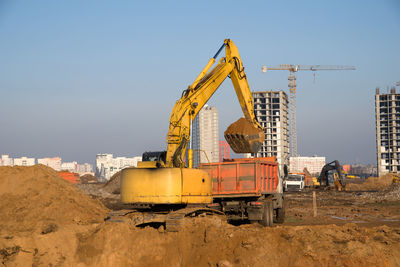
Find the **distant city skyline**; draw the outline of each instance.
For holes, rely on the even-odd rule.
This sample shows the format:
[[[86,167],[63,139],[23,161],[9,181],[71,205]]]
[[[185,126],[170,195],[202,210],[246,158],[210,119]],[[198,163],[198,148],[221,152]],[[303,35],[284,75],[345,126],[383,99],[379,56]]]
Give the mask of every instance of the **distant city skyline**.
[[[53,157],[37,158],[29,156],[24,155],[19,157],[13,157],[9,155],[0,153],[0,166],[24,166],[29,167],[37,164],[41,164],[52,168],[57,171],[66,171],[79,173],[80,175],[88,173],[94,174],[93,166],[94,165],[86,162],[81,164],[75,161],[69,162],[63,162],[61,157]]]
[[[400,80],[399,62],[400,2],[395,0],[377,1],[252,1],[246,4],[228,5],[224,2],[157,2],[134,1],[122,2],[60,1],[41,0],[35,1],[5,0],[0,2],[0,34],[7,37],[0,42],[0,49],[3,53],[0,65],[0,153],[12,156],[27,155],[37,158],[59,156],[68,161],[88,162],[94,164],[96,153],[109,153],[129,157],[140,155],[144,152],[165,150],[170,112],[184,89],[191,83],[220,46],[225,38],[231,38],[238,47],[252,91],[287,90],[287,71],[261,73],[261,66],[285,64],[324,65],[354,65],[356,71],[305,73],[297,73],[297,121],[298,151],[301,156],[323,155],[328,162],[336,159],[345,163],[376,163],[375,121],[374,98],[376,87],[390,87]],[[217,107],[219,112],[219,139],[223,140],[223,131],[243,114],[231,83],[227,80],[207,104]]]

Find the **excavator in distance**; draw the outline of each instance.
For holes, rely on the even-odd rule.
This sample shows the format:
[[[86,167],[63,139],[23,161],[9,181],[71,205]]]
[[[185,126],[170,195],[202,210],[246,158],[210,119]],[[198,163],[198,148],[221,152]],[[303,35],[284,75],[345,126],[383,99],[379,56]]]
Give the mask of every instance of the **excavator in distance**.
[[[121,199],[123,203],[144,207],[163,207],[168,210],[179,210],[188,206],[212,204],[212,182],[206,171],[193,168],[193,152],[191,143],[192,123],[198,113],[228,76],[230,77],[243,112],[244,117],[229,126],[224,135],[231,148],[237,153],[257,153],[265,138],[264,129],[258,122],[254,113],[253,99],[241,59],[237,47],[230,39],[226,39],[215,55],[208,63],[192,84],[184,90],[180,98],[175,104],[170,116],[167,137],[167,150],[160,152],[147,152],[143,155],[144,161],[138,163],[138,168],[129,168],[122,170],[121,181]],[[220,59],[215,67],[210,70],[223,48],[225,48],[225,56]],[[188,151],[187,159],[186,163],[186,151]]]
[[[328,174],[331,171],[336,171],[332,174],[333,176],[333,180],[332,178],[336,191],[340,191],[344,190],[345,186],[346,185],[344,180],[342,168],[338,160],[335,160],[325,165],[322,169],[319,177],[318,178],[318,182],[320,183],[320,187],[325,188],[329,188],[330,184],[330,180]]]

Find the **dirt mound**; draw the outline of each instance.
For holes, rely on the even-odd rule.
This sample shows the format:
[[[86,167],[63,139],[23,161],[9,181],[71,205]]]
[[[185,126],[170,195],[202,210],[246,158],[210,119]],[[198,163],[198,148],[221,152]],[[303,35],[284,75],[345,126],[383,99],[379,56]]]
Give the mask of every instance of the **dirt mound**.
[[[81,183],[85,184],[90,183],[98,183],[98,178],[90,174],[86,174],[80,177]]]
[[[400,256],[400,232],[385,226],[368,229],[352,224],[341,226],[331,225],[327,226],[298,226],[294,227],[280,226],[272,228],[266,228],[255,225],[244,225],[237,227],[230,225],[218,218],[192,218],[187,222],[184,230],[177,233],[164,233],[152,228],[138,229],[132,228],[127,224],[109,224],[81,237],[77,251],[77,258],[89,266],[109,265],[122,266],[220,266],[224,262],[230,266],[364,266],[368,265],[381,266],[396,265]]]
[[[77,233],[65,230],[44,236],[37,235],[9,240],[0,238],[0,259],[7,264],[18,266],[37,265],[96,266],[369,266],[398,266],[400,262],[400,229],[384,226],[369,228],[360,227],[355,224],[319,226],[280,226],[269,228],[253,225],[243,225],[237,227],[227,224],[222,218],[189,218],[183,230],[176,233],[169,233],[149,227],[142,229],[134,227],[128,223],[104,223]]]
[[[142,229],[134,227],[129,223],[104,223],[76,232],[67,227],[49,235],[34,234],[28,237],[15,237],[11,239],[0,239],[0,261],[11,266],[46,265],[83,266],[369,266],[400,266],[400,229],[383,226],[369,228],[361,227],[355,224],[306,226],[281,226],[266,228],[256,225],[231,226],[220,217],[212,218],[205,217],[187,219],[183,230],[176,233],[169,233],[149,227]]]
[[[379,177],[370,177],[360,184],[347,184],[346,186],[346,190],[351,190],[349,191],[355,190],[360,191],[377,190],[385,188],[391,185],[393,180],[393,176],[391,174],[387,174]]]
[[[116,173],[115,173],[105,185],[104,184],[103,190],[109,193],[114,194],[120,194],[120,189],[121,175],[121,171],[120,171]]]
[[[287,223],[270,228],[266,228],[256,224],[244,224],[237,227],[227,223],[224,216],[185,218],[182,231],[175,233],[164,232],[163,226],[157,229],[152,227],[138,228],[134,226],[134,218],[140,213],[130,213],[119,221],[88,224],[74,223],[62,225],[47,225],[39,231],[14,233],[0,230],[0,266],[87,266],[311,266],[400,266],[400,217],[398,209],[399,202],[390,205],[374,204],[365,205],[360,196],[371,192],[356,193],[350,192],[323,191],[318,193],[318,217],[312,217],[312,192],[287,194]],[[349,214],[358,215],[356,223],[345,223],[346,218],[338,218]],[[27,197],[28,201],[41,204],[36,193]],[[26,188],[21,190],[32,190],[33,184],[25,180]],[[77,186],[103,187],[99,184],[86,184]],[[62,186],[71,195],[77,191]],[[59,192],[64,203],[68,202],[63,192]],[[375,218],[375,224],[366,223],[369,218]],[[4,191],[4,181],[1,177],[0,189]],[[52,201],[60,202],[56,195],[52,195]],[[55,191],[48,185],[43,191]],[[394,185],[384,190],[396,190]],[[61,208],[63,213],[71,212]],[[72,212],[65,219],[76,214]],[[34,174],[26,179],[34,179]],[[22,218],[18,223],[25,223]],[[42,177],[44,171],[39,169]],[[71,205],[70,209],[77,208]],[[32,216],[26,219],[32,220]]]
[[[101,202],[90,198],[74,186],[61,178],[56,171],[43,165],[37,165],[30,167],[0,167],[0,212],[2,215],[0,218],[0,233],[10,233],[18,231],[37,231],[45,233],[55,231],[61,226],[71,224],[87,224],[103,221],[108,212]]]

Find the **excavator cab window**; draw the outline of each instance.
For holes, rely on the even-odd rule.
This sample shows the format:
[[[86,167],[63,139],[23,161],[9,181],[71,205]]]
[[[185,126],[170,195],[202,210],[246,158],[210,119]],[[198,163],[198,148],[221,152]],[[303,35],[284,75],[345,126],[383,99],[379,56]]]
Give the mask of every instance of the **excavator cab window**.
[[[144,152],[142,156],[142,161],[161,161],[165,162],[166,156],[166,151],[158,151],[154,152]]]

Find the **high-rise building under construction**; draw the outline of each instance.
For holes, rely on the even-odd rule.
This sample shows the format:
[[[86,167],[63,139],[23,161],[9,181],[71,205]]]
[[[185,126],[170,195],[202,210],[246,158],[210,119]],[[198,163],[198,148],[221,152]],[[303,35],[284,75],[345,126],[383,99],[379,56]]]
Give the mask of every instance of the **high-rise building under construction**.
[[[218,111],[216,107],[205,105],[201,110],[196,117],[193,122],[193,132],[192,136],[193,140],[194,160],[194,166],[197,167],[200,163],[219,162],[219,138],[218,115]]]
[[[377,157],[377,169],[378,175],[380,175],[391,172],[400,172],[400,94],[396,93],[396,89],[392,88],[388,94],[381,94],[379,89],[377,87],[375,97],[376,125]]]
[[[289,164],[290,151],[289,150],[289,126],[288,107],[289,103],[287,94],[283,91],[259,91],[257,92],[253,92],[255,114],[259,122],[265,129],[265,140],[260,150],[257,154],[251,156],[265,157],[276,156],[280,166],[287,165]]]

